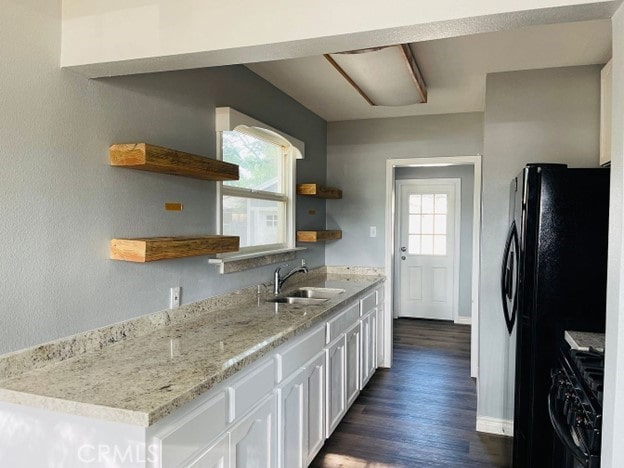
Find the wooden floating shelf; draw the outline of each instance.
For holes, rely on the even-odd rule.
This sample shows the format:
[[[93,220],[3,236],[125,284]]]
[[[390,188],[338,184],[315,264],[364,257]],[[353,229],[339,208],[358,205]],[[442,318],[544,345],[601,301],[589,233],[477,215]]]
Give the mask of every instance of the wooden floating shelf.
[[[160,260],[239,251],[239,237],[231,236],[208,235],[193,237],[165,237],[118,239],[112,239],[110,243],[110,255],[111,259],[142,263]]]
[[[302,195],[320,198],[329,199],[342,199],[342,190],[335,188],[322,186],[322,185],[311,183],[305,184],[297,184],[297,194]]]
[[[297,242],[320,242],[333,240],[337,240],[342,238],[342,230],[320,230],[316,231],[297,231]]]
[[[133,143],[129,144],[116,144],[109,147],[109,161],[111,166],[124,167],[138,170],[170,174],[206,180],[239,180],[239,170],[237,165],[205,157],[144,143]]]

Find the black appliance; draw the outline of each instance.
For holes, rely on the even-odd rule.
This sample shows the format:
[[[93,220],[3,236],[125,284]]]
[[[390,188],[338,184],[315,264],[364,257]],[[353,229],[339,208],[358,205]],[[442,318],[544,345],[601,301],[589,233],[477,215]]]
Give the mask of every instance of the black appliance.
[[[602,406],[604,363],[604,353],[592,350],[585,351],[562,349],[558,367],[552,371],[552,382],[548,402],[549,415],[554,432],[553,455],[553,466],[559,468],[599,468],[602,421]]]
[[[508,333],[515,334],[515,359],[514,422],[513,468],[547,467],[552,465],[553,431],[548,412],[548,399],[551,380],[550,370],[557,366],[559,344],[563,338],[563,330],[604,331],[606,299],[607,243],[609,192],[609,170],[605,168],[585,169],[569,168],[563,164],[530,164],[511,182],[510,211],[510,226],[505,247],[501,279],[503,310]]]

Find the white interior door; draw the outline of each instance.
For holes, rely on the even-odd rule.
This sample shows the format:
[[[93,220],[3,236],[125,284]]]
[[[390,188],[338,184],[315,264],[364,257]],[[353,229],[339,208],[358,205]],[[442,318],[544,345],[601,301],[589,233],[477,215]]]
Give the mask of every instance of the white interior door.
[[[459,256],[459,211],[460,179],[424,179],[397,182],[398,203],[397,274],[397,315],[405,317],[452,320],[457,316]]]

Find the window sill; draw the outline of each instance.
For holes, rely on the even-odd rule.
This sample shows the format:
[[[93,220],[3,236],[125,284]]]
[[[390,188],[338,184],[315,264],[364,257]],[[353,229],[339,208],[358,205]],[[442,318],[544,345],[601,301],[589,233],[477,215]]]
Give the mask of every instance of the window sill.
[[[282,249],[236,255],[231,255],[226,257],[220,258],[209,259],[209,263],[217,266],[220,274],[224,274],[238,272],[262,266],[293,260],[296,256],[296,252],[306,250],[306,248],[298,247]]]

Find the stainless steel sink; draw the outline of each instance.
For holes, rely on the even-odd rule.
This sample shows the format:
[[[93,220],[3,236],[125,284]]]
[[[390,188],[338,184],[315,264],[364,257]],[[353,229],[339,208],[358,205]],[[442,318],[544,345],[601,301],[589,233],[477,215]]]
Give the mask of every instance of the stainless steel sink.
[[[329,298],[316,298],[291,296],[285,296],[272,298],[267,300],[267,302],[282,303],[292,304],[311,305],[319,305],[327,301]]]
[[[342,289],[332,288],[308,287],[302,287],[293,292],[287,294],[288,297],[307,298],[317,298],[326,300],[338,296],[346,291]]]

